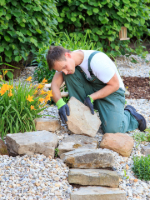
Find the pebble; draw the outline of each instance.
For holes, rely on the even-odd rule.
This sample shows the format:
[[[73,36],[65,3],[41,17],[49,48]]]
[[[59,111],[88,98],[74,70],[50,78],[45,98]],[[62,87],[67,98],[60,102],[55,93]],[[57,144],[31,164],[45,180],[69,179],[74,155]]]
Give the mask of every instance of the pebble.
[[[48,157],[48,158],[43,155],[36,154],[36,155],[16,157],[0,156],[0,184],[1,182],[0,191],[0,200],[14,199],[17,200],[44,200],[42,199],[51,200],[70,200],[70,193],[74,190],[78,190],[77,188],[73,187],[69,184],[67,180],[69,169],[59,158],[55,159]],[[134,142],[134,147],[131,154],[129,158],[120,156],[119,154],[115,152],[110,150],[115,158],[115,164],[113,169],[119,174],[119,189],[126,191],[127,200],[134,200],[138,199],[145,200],[150,199],[150,181],[142,181],[138,179],[134,175],[132,169],[133,165],[133,161],[132,159],[134,155],[142,156],[141,150],[142,146],[147,145],[147,143],[142,143],[137,146],[136,142]],[[135,55],[131,55],[131,56],[127,58],[123,56],[116,58],[115,63],[118,69],[121,76],[128,76],[149,77],[150,65],[150,53],[147,56],[147,62]],[[147,122],[147,126],[150,127],[150,101],[146,99],[126,99],[127,103],[135,107],[139,113],[140,113],[146,118]],[[42,112],[43,118],[59,118],[58,111],[57,107],[53,105],[47,105],[47,108]],[[73,133],[68,130],[66,125],[61,123],[61,129],[55,132],[58,137],[60,144],[62,139]],[[20,78],[22,80],[24,80],[33,74],[35,67],[26,67],[23,71]],[[101,127],[95,137],[98,139],[99,143],[103,136],[103,132],[102,132]],[[139,133],[139,129],[128,133],[131,136],[136,133]],[[134,58],[138,63],[133,63],[130,61]],[[124,170],[126,170],[126,177],[124,171]],[[49,115],[51,116],[44,116]]]

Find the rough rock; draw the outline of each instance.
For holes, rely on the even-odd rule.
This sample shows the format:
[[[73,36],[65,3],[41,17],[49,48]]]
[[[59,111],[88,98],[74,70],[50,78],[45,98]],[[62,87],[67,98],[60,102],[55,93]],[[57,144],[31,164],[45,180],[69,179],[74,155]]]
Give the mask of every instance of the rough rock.
[[[57,119],[51,119],[41,118],[37,118],[33,121],[35,121],[36,130],[40,131],[42,130],[51,131],[53,132],[59,129],[60,129],[61,125],[59,120]]]
[[[5,145],[4,141],[0,139],[0,155],[9,155],[6,144]]]
[[[120,190],[117,188],[98,187],[95,186],[91,187],[93,186],[89,186],[87,187],[80,187],[79,190],[75,191],[74,190],[71,194],[71,200],[92,200],[90,199],[95,200],[126,200],[126,192],[122,190]]]
[[[109,150],[97,149],[76,149],[76,150],[61,154],[60,158],[70,167],[73,168],[112,168],[114,164],[114,158],[112,154]]]
[[[29,155],[33,155],[35,153],[40,153],[45,155],[46,156],[50,156],[54,157],[55,148],[56,148],[58,141],[58,139],[56,135],[47,131],[33,131],[35,132],[30,132],[11,134],[7,134],[6,138],[6,142],[10,152],[23,155],[25,154]]]
[[[126,134],[122,133],[105,133],[103,137],[101,142],[100,145],[101,148],[106,148],[114,151],[125,157],[129,157],[131,153],[132,149],[134,145],[134,141],[132,137]]]
[[[150,155],[150,145],[148,145],[143,147],[142,148],[141,153],[145,155],[146,156]]]
[[[81,102],[74,97],[71,97],[68,103],[68,104],[70,111],[70,116],[67,116],[68,120],[67,122],[68,128],[71,131],[75,134],[86,135],[91,137],[95,137],[96,134],[100,126],[101,122],[99,118],[95,112],[94,115],[92,115],[90,109]]]
[[[107,170],[101,169],[70,169],[68,177],[68,182],[72,184],[86,185],[97,186],[106,186],[114,188],[117,188],[119,184],[119,178],[118,174],[114,171]]]
[[[98,143],[97,139],[82,135],[71,135],[63,139],[58,147],[59,152],[58,153],[59,156],[63,153],[77,149],[96,149],[98,145]]]

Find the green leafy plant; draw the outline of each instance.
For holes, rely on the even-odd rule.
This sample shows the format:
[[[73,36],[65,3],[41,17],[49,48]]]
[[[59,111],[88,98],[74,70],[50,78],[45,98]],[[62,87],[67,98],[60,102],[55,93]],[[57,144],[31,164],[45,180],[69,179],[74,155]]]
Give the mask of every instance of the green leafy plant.
[[[68,33],[76,32],[80,33],[84,33],[88,30],[91,31],[90,39],[95,41],[98,45],[103,47],[104,51],[116,57],[121,54],[123,55],[135,52],[134,50],[129,47],[130,41],[119,41],[119,32],[124,25],[128,30],[128,37],[130,38],[134,37],[139,39],[145,34],[150,35],[150,30],[147,28],[150,11],[149,6],[149,0],[142,1],[138,0],[128,0],[118,1],[114,0],[108,1],[110,0],[99,1],[95,0],[91,1],[85,0],[78,0],[76,1],[72,0],[66,1],[68,0],[58,0],[57,8],[60,14],[57,18],[59,23],[58,22],[58,26],[59,30],[67,30]],[[142,46],[137,48],[136,53],[141,54],[143,50]]]
[[[14,63],[13,61],[22,63],[27,57],[30,52],[35,53],[37,49],[41,48],[49,41],[49,37],[55,34],[57,22],[56,18],[58,15],[56,7],[54,0],[50,1],[40,0],[30,1],[32,0],[22,0],[18,1],[12,0],[2,0],[0,3],[0,41],[1,39],[0,46],[0,56],[2,56],[3,62],[8,63]]]
[[[132,169],[134,173],[138,178],[142,180],[149,181],[150,179],[150,155],[149,155],[145,157],[141,156],[141,158],[137,157],[139,156],[134,156],[133,158],[134,164],[133,162],[133,167]]]
[[[55,148],[55,157],[58,157],[58,152],[59,152],[58,148]]]
[[[30,84],[18,82],[20,83],[17,86],[13,85],[13,80],[8,83],[3,80],[2,84],[0,84],[0,135],[2,138],[8,133],[15,133],[35,130],[34,118],[38,118],[42,115],[39,113],[45,109],[46,102],[50,99],[52,95],[51,91],[47,92],[47,93],[41,90],[43,87],[44,82],[34,87]],[[27,81],[31,81],[32,77],[28,77]]]
[[[124,168],[124,177],[127,179],[129,179],[129,176],[127,176],[126,171]]]
[[[139,146],[140,143],[143,142],[150,142],[150,128],[145,130],[145,131],[148,132],[147,134],[143,132],[140,132],[134,133],[133,137],[137,144],[136,147]]]

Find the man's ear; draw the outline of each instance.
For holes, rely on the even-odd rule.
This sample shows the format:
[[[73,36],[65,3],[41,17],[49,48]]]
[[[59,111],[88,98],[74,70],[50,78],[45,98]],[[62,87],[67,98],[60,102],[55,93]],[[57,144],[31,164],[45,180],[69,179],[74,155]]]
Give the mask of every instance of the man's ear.
[[[71,58],[71,54],[68,52],[66,52],[65,55],[65,57],[67,57]]]

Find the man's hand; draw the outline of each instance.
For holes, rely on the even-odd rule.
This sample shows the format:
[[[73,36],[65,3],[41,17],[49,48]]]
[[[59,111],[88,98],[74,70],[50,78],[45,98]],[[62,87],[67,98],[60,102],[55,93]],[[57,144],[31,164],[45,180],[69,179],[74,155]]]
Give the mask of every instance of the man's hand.
[[[67,120],[68,122],[67,116],[71,115],[70,114],[69,108],[67,104],[63,105],[59,110],[59,115],[61,119],[64,124],[66,123]]]
[[[91,101],[94,99],[90,98],[90,96],[89,96],[85,99],[84,104],[90,108],[92,114],[94,115],[94,107]]]
[[[65,122],[69,120],[67,120],[67,116],[71,115],[70,114],[69,108],[67,104],[64,102],[62,98],[58,100],[56,104],[56,106],[57,106],[59,111],[59,115],[63,123],[67,123]]]

